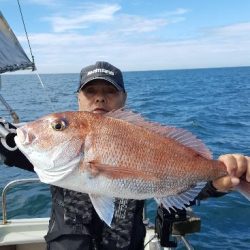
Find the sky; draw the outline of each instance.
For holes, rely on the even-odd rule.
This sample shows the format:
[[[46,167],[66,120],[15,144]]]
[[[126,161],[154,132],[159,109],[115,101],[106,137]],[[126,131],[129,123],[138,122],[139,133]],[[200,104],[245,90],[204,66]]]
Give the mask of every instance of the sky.
[[[88,1],[82,0],[20,0],[22,10],[37,68],[40,73],[78,73],[85,66],[100,60],[107,61],[117,66],[123,71],[178,69],[221,67],[250,66],[250,0],[133,0]],[[30,55],[18,5],[17,0],[0,0],[0,9],[28,55]]]

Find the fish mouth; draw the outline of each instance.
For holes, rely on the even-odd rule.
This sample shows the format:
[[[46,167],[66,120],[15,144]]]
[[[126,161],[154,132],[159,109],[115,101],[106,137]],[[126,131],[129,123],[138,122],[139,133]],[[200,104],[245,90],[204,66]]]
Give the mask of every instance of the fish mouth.
[[[21,127],[22,128],[17,128],[16,130],[18,141],[24,146],[29,145],[35,141],[36,140],[36,136],[32,133],[26,129]]]

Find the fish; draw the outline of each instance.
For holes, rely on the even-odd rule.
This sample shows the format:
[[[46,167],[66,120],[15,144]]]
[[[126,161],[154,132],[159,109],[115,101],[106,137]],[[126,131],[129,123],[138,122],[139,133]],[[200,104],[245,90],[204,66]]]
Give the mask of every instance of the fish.
[[[153,198],[167,209],[185,209],[195,198],[207,182],[227,175],[227,171],[223,162],[213,159],[210,151],[200,139],[185,129],[168,126],[146,120],[143,116],[129,110],[115,110],[102,115],[84,111],[68,111],[50,114],[17,128],[15,140],[17,147],[32,163],[35,171],[42,182],[68,189],[89,194],[92,203],[99,216],[107,225],[111,226],[114,210],[114,198],[142,200]],[[244,188],[240,191],[249,199],[250,197],[250,184],[244,181]]]

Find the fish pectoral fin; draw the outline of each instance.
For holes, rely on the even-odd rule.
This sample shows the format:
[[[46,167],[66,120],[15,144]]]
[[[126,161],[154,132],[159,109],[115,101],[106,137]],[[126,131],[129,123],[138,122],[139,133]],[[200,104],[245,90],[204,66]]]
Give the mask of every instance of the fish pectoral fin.
[[[98,161],[92,161],[87,163],[88,165],[88,170],[91,174],[93,178],[99,175],[102,175],[112,179],[120,179],[118,178],[127,179],[125,178],[134,179],[134,178],[139,179],[150,180],[157,181],[159,178],[155,176],[155,173],[152,173],[135,169],[127,168],[123,166],[114,166],[106,164],[99,163]]]
[[[170,213],[170,210],[168,209],[172,208],[175,212],[177,207],[177,209],[186,209],[189,204],[190,206],[190,202],[194,200],[204,187],[206,184],[206,182],[199,182],[194,186],[185,191],[175,195],[171,195],[166,197],[156,198],[155,197],[155,201],[159,204],[158,205],[162,204]]]
[[[89,196],[95,210],[99,216],[101,220],[103,220],[107,225],[111,227],[111,224],[114,212],[114,198],[100,195],[90,194]]]

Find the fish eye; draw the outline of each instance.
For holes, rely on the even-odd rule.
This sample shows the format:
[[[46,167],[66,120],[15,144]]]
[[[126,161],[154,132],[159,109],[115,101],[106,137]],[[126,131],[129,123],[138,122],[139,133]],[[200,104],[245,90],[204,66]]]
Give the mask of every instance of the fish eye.
[[[51,125],[54,130],[59,131],[63,131],[67,126],[66,122],[63,120],[57,120],[53,122],[52,123]]]

